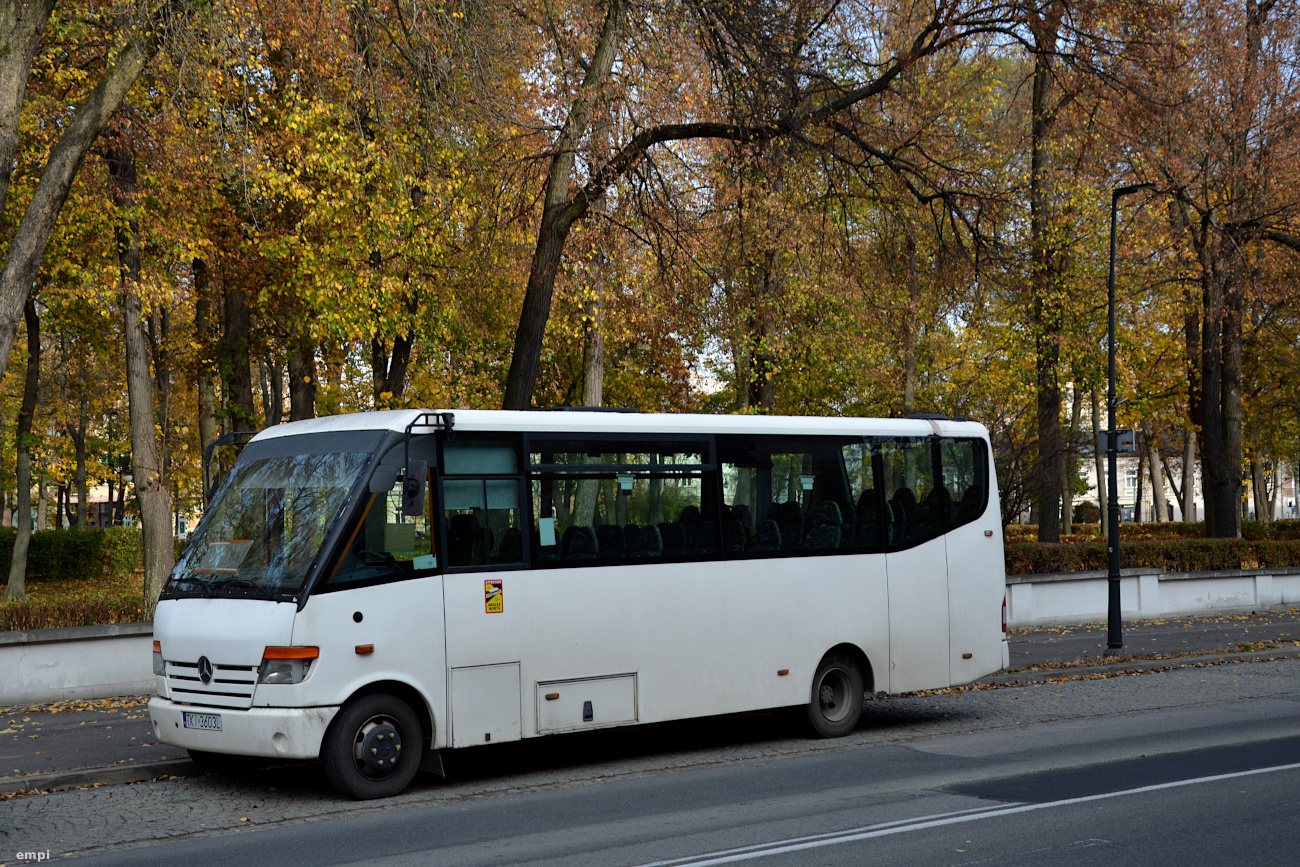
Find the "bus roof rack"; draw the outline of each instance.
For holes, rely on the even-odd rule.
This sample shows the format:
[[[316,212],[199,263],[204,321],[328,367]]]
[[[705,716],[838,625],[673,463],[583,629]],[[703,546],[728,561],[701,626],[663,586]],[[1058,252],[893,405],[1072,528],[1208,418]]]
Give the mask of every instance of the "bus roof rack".
[[[905,418],[915,420],[921,420],[944,421],[950,420],[947,415],[936,413],[913,413],[905,416]]]
[[[642,412],[636,408],[599,406],[601,407],[577,406],[554,406],[552,407],[536,407],[533,411],[558,411],[581,412],[636,413]]]

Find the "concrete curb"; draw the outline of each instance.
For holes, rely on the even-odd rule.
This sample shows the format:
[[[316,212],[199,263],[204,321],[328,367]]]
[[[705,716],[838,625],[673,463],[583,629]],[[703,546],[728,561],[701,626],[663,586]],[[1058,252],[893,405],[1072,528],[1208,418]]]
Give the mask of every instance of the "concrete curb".
[[[1291,647],[1272,650],[1203,654],[1156,659],[1141,659],[1089,666],[1079,666],[995,675],[978,680],[974,684],[1009,685],[1036,683],[1060,679],[1086,676],[1090,674],[1136,672],[1199,666],[1199,665],[1236,662],[1252,662],[1300,658],[1300,648]]]
[[[0,777],[0,794],[75,788],[80,786],[121,784],[150,780],[165,776],[201,776],[204,772],[188,759],[134,763],[71,771]]]

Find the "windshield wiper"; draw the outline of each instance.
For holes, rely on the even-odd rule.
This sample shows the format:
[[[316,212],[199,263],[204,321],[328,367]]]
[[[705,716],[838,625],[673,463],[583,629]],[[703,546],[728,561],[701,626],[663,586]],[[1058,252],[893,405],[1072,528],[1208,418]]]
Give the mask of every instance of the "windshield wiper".
[[[265,598],[271,601],[278,601],[277,596],[261,585],[248,579],[236,578],[229,578],[215,583],[211,585],[213,589],[218,589],[226,587],[240,587],[253,589],[257,591]]]
[[[216,596],[213,585],[203,579],[190,575],[185,576],[175,579],[175,585],[188,584],[196,584],[203,588],[205,596],[212,597]]]

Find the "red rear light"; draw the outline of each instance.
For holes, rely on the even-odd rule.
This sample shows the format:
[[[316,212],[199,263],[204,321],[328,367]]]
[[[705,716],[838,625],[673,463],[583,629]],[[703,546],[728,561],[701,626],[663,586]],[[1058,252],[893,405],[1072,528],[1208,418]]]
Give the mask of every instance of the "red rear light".
[[[1002,610],[1001,619],[1002,633],[1006,636],[1007,630],[1007,602],[1005,594],[1002,604]]]

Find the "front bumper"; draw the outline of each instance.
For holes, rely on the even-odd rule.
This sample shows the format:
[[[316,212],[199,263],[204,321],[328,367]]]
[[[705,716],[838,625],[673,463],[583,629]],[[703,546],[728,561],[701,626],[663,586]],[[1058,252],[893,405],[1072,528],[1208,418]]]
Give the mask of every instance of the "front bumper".
[[[155,695],[149,702],[150,719],[159,742],[178,747],[227,754],[282,759],[313,759],[318,757],[326,729],[339,710],[339,706],[294,708],[256,708],[241,710],[183,705]],[[220,715],[222,723],[222,731],[213,731],[184,728],[182,715],[184,711]]]

